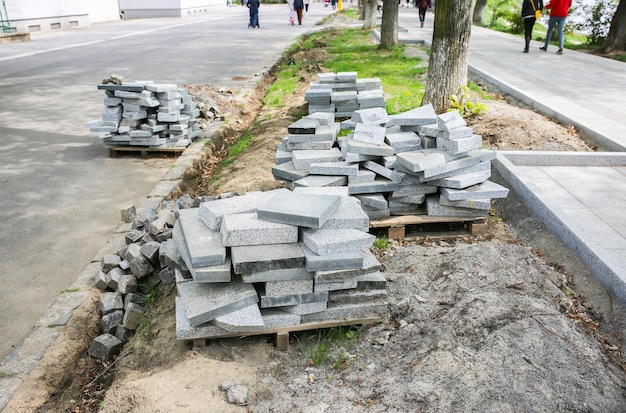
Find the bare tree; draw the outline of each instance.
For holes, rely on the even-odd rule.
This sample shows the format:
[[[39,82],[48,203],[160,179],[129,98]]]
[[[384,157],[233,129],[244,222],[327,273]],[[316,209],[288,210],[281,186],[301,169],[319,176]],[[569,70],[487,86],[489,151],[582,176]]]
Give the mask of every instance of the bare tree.
[[[364,20],[363,29],[367,30],[371,30],[376,27],[377,9],[377,0],[362,0],[363,4],[364,14]]]
[[[482,25],[484,22],[483,23],[484,12],[487,6],[487,0],[476,0],[476,1],[473,12],[472,21],[475,25],[476,24]]]
[[[461,87],[466,86],[468,78],[467,74],[469,53],[469,44],[471,29],[471,12],[472,0],[437,0],[434,21],[433,39],[429,64],[427,83],[422,105],[431,103],[437,113],[445,112],[450,106],[450,99],[452,94],[459,94]]]
[[[609,53],[618,50],[626,50],[626,0],[620,0],[617,8],[612,18],[609,32],[605,40],[601,49],[602,53]]]
[[[383,0],[383,10],[381,26],[381,35],[379,49],[388,49],[398,44],[398,0]]]

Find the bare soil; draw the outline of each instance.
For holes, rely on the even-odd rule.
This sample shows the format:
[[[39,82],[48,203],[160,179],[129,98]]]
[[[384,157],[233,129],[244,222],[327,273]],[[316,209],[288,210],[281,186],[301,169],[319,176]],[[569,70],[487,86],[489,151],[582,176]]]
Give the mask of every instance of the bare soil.
[[[321,358],[320,331],[292,334],[290,351],[276,351],[272,336],[254,336],[210,341],[206,348],[196,348],[175,338],[174,286],[162,287],[157,301],[145,307],[150,326],[138,332],[114,363],[102,366],[83,356],[57,367],[48,361],[45,373],[23,385],[8,411],[127,412],[457,412],[527,412],[626,412],[624,357],[622,349],[625,313],[579,261],[535,219],[513,193],[493,206],[487,235],[448,240],[418,238],[377,250],[388,282],[389,316],[383,323],[358,329],[356,340],[333,340]],[[219,133],[211,156],[195,170],[185,189],[194,195],[265,190],[278,186],[271,175],[276,145],[286,133],[286,127],[305,112],[303,94],[317,70],[302,73],[299,91],[286,99],[281,109],[264,109],[259,101],[272,77],[265,79],[246,98],[229,95],[207,85],[194,85],[194,92],[228,108],[229,121]],[[545,117],[497,98],[484,101],[490,110],[469,122],[493,149],[592,151],[573,128],[557,124]],[[243,128],[249,128],[255,140],[234,163],[219,171],[222,179],[211,181],[226,146],[236,140]],[[227,381],[248,387],[248,402],[241,406],[228,404],[219,384]],[[316,69],[324,54],[293,57],[306,60]],[[86,328],[95,328],[84,315]]]

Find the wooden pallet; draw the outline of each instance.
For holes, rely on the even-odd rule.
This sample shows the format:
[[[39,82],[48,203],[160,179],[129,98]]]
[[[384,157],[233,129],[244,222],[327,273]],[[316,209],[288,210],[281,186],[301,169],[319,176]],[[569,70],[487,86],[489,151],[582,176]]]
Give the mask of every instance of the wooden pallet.
[[[145,147],[129,146],[122,146],[116,147],[109,148],[109,156],[114,159],[120,153],[140,153],[141,157],[144,158],[148,157],[149,154],[171,154],[180,155],[187,147],[176,147],[154,148]]]
[[[416,214],[396,216],[381,220],[370,221],[370,228],[387,229],[387,238],[397,240],[404,240],[407,236],[407,229],[422,229],[430,224],[462,224],[457,226],[463,229],[452,230],[426,231],[420,231],[418,236],[440,239],[458,238],[464,236],[472,236],[486,233],[488,229],[487,218],[448,217],[446,216],[430,216],[417,212]]]
[[[383,321],[383,317],[372,317],[368,318],[343,320],[331,320],[320,322],[305,323],[297,325],[286,327],[266,329],[258,332],[238,333],[227,334],[203,338],[198,338],[191,340],[194,348],[199,347],[205,347],[208,340],[238,337],[242,338],[250,336],[275,334],[276,340],[276,346],[279,351],[287,351],[289,348],[289,333],[294,332],[319,329],[341,326],[368,324],[378,323]]]

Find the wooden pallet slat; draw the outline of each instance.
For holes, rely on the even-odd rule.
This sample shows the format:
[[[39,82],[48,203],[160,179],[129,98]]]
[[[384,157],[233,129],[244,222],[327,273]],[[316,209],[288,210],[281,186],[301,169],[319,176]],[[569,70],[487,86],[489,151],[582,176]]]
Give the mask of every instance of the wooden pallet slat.
[[[118,154],[123,152],[128,153],[140,153],[142,158],[148,157],[148,154],[154,153],[155,154],[181,154],[187,147],[169,147],[159,148],[124,146],[119,147],[112,147],[108,148],[110,157],[113,158],[117,157]]]
[[[443,216],[428,216],[419,211],[413,215],[400,215],[384,219],[370,221],[370,228],[379,229],[387,229],[387,238],[397,240],[404,240],[407,234],[407,227],[411,226],[415,227],[424,226],[427,224],[463,224],[466,228],[466,232],[452,231],[441,231],[437,233],[433,233],[423,234],[430,237],[445,238],[456,238],[461,236],[485,234],[488,230],[488,226],[486,218],[453,217]]]

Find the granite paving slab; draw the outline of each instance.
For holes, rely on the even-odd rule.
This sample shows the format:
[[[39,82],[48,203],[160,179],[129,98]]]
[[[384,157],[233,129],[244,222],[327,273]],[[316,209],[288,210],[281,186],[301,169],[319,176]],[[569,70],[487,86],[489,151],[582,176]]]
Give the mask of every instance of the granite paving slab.
[[[214,321],[215,325],[227,331],[236,333],[249,332],[257,332],[264,331],[266,327],[258,305],[256,303],[243,308],[221,316],[216,317]]]
[[[259,219],[311,228],[320,228],[340,206],[341,202],[341,196],[325,195],[313,195],[291,192],[286,192],[277,195],[264,205],[257,209],[257,214]]]
[[[279,306],[274,308],[265,308],[261,309],[261,313],[263,320],[265,324],[268,329],[285,327],[294,326],[300,324],[300,315],[296,314],[291,314],[282,310]]]
[[[366,195],[357,195],[356,198],[360,200],[363,206],[368,206],[377,209],[387,209],[388,205],[387,199],[381,194],[368,194]]]
[[[314,313],[302,315],[301,320],[302,323],[316,322],[320,322],[324,320],[350,320],[368,318],[386,317],[388,310],[388,306],[387,299],[373,302],[353,304],[345,304],[329,303],[326,310]]]
[[[180,225],[180,231],[173,232],[173,236],[178,236],[182,233],[186,245],[191,259],[191,267],[199,267],[223,264],[226,257],[226,249],[223,244],[219,232],[210,230],[199,218],[199,208],[190,208],[188,209],[180,209],[178,212],[179,217],[176,225]]]
[[[317,292],[306,294],[295,294],[280,296],[267,296],[260,292],[260,304],[261,308],[265,308],[282,307],[323,302],[328,301],[328,292],[320,291],[315,291]]]
[[[319,255],[314,252],[304,244],[301,243],[302,250],[304,251],[306,258],[306,262],[305,267],[307,271],[311,271],[310,275],[313,280],[313,271],[343,270],[350,269],[357,269],[362,267],[364,260],[362,252],[354,250],[333,254]]]
[[[360,230],[364,232],[369,232],[369,217],[364,213],[359,200],[354,197],[342,197],[339,207],[328,219],[321,227],[323,229],[340,229],[351,228]]]
[[[455,201],[469,199],[505,198],[508,194],[509,190],[506,188],[494,182],[488,180],[484,182],[464,189],[459,189],[441,188],[441,194],[451,201]]]
[[[294,193],[296,188],[312,187],[310,188],[321,187],[341,187],[347,184],[346,176],[338,176],[316,175],[309,175],[303,178],[298,179],[293,182],[294,186]]]
[[[479,218],[488,217],[488,210],[475,209],[463,208],[441,205],[436,197],[430,197],[426,199],[426,204],[427,214],[430,216],[457,217]]]
[[[293,152],[293,166],[296,170],[301,171],[309,170],[311,163],[343,161],[343,157],[340,150],[337,148],[332,148],[329,150],[301,150]]]
[[[491,177],[491,169],[487,170],[475,172],[464,174],[456,175],[449,177],[436,180],[428,181],[430,185],[436,185],[442,187],[457,189],[461,189],[484,182]]]
[[[293,193],[300,193],[312,195],[331,195],[345,197],[349,197],[349,192],[347,187],[343,186],[335,186],[313,187],[300,186],[293,189]]]
[[[424,179],[432,178],[432,177],[440,175],[444,173],[470,167],[481,162],[486,162],[495,159],[496,155],[496,151],[480,149],[482,150],[476,150],[469,152],[465,155],[461,154],[457,155],[450,155],[452,158],[444,164],[437,165],[423,169],[423,173]]]
[[[264,291],[263,291],[266,296],[282,296],[296,294],[308,294],[313,293],[313,279],[304,279],[302,280],[269,281],[265,283]]]
[[[242,281],[248,283],[253,283],[277,281],[307,280],[313,279],[314,273],[303,266],[300,267],[281,269],[254,272],[242,274]]]
[[[384,137],[382,144],[374,144],[366,142],[356,140],[350,136],[345,137],[347,146],[346,147],[347,152],[357,154],[364,155],[381,156],[390,156],[395,154],[394,149],[390,146],[384,143]]]
[[[420,172],[446,163],[460,157],[462,155],[453,155],[444,150],[438,149],[426,149],[418,151],[396,154],[396,163],[404,167],[411,172]]]
[[[302,229],[302,242],[318,255],[335,254],[355,250],[359,251],[365,249],[370,248],[375,240],[375,236],[355,229]]]
[[[353,163],[342,161],[338,161],[336,162],[328,162],[312,163],[309,170],[311,174],[324,175],[343,175],[347,176],[352,175],[356,175],[359,169],[359,165],[357,163]]]
[[[391,115],[391,120],[387,124],[387,126],[392,126],[396,125],[405,126],[417,126],[433,124],[437,123],[437,115],[431,103],[399,114]]]
[[[306,177],[310,174],[308,169],[302,170],[296,170],[294,166],[293,161],[289,161],[272,167],[272,174],[275,178],[282,179],[290,181],[296,181]]]
[[[186,314],[182,299],[179,297],[175,297],[176,330],[176,338],[179,340],[192,340],[227,335],[228,331],[221,328],[211,323],[205,323],[195,326],[191,326]]]
[[[448,200],[444,195],[440,195],[439,202],[442,205],[446,206],[466,208],[475,209],[479,209],[488,210],[491,206],[491,199],[467,199],[463,200],[453,201]]]
[[[204,284],[192,282],[185,282],[177,285],[177,289],[190,325],[195,326],[205,323],[219,317],[254,304],[258,302],[257,292],[251,284],[247,284],[240,282],[232,282],[225,284],[216,283],[214,284]]]
[[[235,274],[248,274],[266,271],[304,267],[306,259],[303,251],[297,242],[292,244],[263,245],[253,246],[243,246],[231,247],[231,256]]]
[[[241,214],[224,215],[222,219],[221,233],[223,245],[227,247],[251,245],[263,245],[293,243],[298,242],[298,226],[279,223],[258,219],[257,213],[243,213]]]

